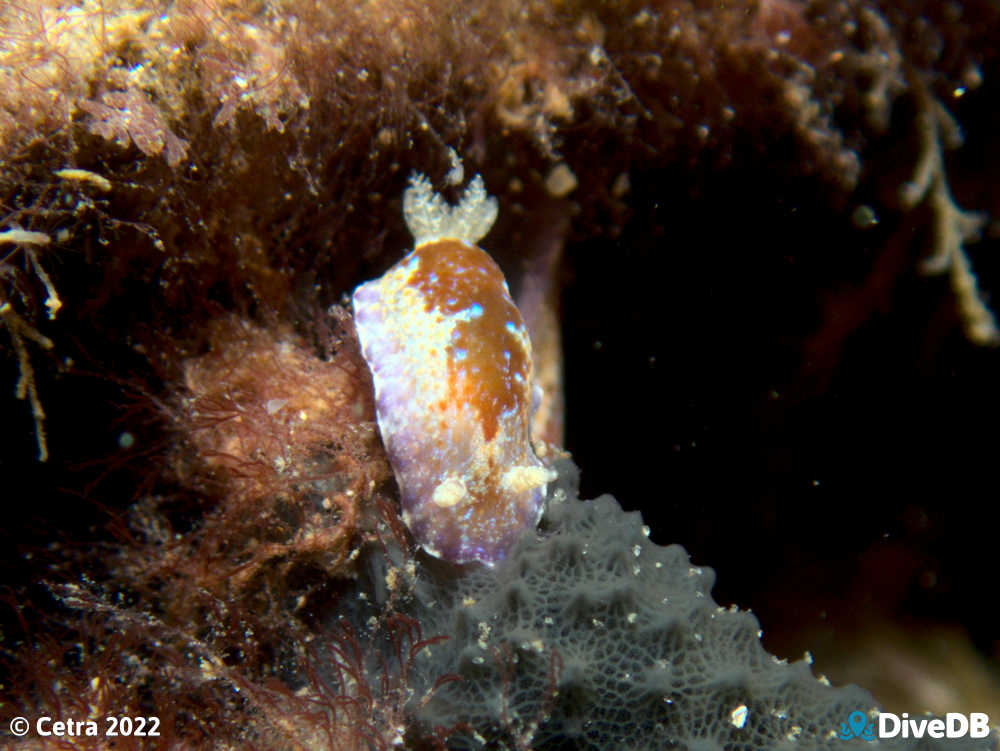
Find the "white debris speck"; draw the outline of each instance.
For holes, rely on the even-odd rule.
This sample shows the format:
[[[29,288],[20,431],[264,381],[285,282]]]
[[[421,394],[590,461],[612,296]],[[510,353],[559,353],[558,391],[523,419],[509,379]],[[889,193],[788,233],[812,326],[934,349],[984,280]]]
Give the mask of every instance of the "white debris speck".
[[[464,170],[461,158],[454,148],[448,147],[448,156],[450,165],[450,169],[445,178],[445,183],[452,186],[456,186],[462,183],[464,176]]]
[[[46,233],[29,231],[18,228],[13,228],[0,232],[0,244],[47,245],[51,240],[50,236]]]
[[[270,399],[265,402],[265,409],[269,415],[275,415],[289,401],[286,399]]]
[[[569,195],[578,186],[578,181],[575,175],[563,161],[553,167],[547,175],[544,182],[545,188],[549,195],[555,198],[563,198]]]
[[[109,180],[101,175],[87,170],[75,168],[66,168],[54,172],[55,175],[65,180],[82,182],[90,184],[103,191],[109,191],[112,186]]]
[[[745,726],[748,714],[748,707],[742,704],[733,709],[730,716],[732,725],[741,729]]]

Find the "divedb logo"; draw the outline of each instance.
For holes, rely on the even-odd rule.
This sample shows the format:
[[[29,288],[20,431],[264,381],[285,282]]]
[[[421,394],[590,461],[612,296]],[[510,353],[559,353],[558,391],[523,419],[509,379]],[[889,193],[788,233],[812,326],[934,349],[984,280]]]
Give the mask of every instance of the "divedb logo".
[[[947,713],[943,719],[928,717],[910,718],[909,714],[904,712],[900,715],[889,712],[880,712],[877,716],[877,721],[871,721],[867,715],[860,711],[854,711],[848,717],[846,722],[841,723],[839,736],[843,741],[855,738],[870,741],[892,738],[967,738],[979,739],[987,737],[990,733],[989,718],[986,713]]]

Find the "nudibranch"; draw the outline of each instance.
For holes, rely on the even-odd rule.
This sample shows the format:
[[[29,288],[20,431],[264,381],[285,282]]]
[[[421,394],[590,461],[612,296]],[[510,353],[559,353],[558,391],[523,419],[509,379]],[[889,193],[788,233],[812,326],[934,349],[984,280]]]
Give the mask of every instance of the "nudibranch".
[[[426,178],[416,173],[403,197],[404,218],[415,239],[414,250],[378,279],[358,286],[353,296],[355,323],[363,354],[374,379],[377,423],[400,489],[403,520],[419,544],[434,556],[461,563],[477,560],[492,565],[504,558],[520,534],[539,523],[547,486],[557,475],[536,457],[530,441],[531,415],[537,405],[530,338],[498,264],[475,244],[489,231],[497,215],[497,201],[487,195],[480,176],[475,176],[458,205],[452,206],[434,192]]]

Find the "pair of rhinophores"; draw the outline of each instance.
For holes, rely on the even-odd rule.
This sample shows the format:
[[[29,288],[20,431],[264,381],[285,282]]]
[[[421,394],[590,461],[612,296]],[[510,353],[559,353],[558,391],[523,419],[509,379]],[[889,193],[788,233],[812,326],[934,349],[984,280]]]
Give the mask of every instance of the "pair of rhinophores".
[[[414,174],[403,197],[404,218],[415,240],[414,250],[378,279],[359,285],[353,296],[355,322],[364,357],[373,375],[378,425],[401,492],[403,519],[419,544],[435,556],[461,563],[477,560],[492,565],[504,558],[519,535],[539,523],[547,486],[557,475],[537,458],[530,440],[531,416],[540,399],[540,389],[533,384],[533,361],[528,331],[496,262],[475,244],[488,233],[497,216],[497,201],[486,193],[481,177],[474,177],[458,205],[452,207],[437,194],[423,175]]]

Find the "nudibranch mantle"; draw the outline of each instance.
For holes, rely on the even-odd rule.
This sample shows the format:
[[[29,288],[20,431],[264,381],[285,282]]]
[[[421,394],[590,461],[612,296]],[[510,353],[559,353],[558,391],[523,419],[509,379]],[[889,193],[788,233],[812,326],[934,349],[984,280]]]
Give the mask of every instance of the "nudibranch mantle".
[[[380,278],[358,286],[353,296],[355,323],[365,359],[373,375],[378,425],[401,492],[403,519],[419,544],[435,556],[458,562],[481,561],[489,565],[503,559],[521,532],[538,524],[547,486],[557,475],[537,458],[530,443],[530,420],[535,405],[531,345],[523,319],[512,300],[503,274],[490,256],[474,244],[488,232],[497,215],[497,202],[486,194],[481,178],[475,177],[457,206],[448,206],[422,175],[414,175],[403,199],[404,216],[415,241],[415,249]]]

